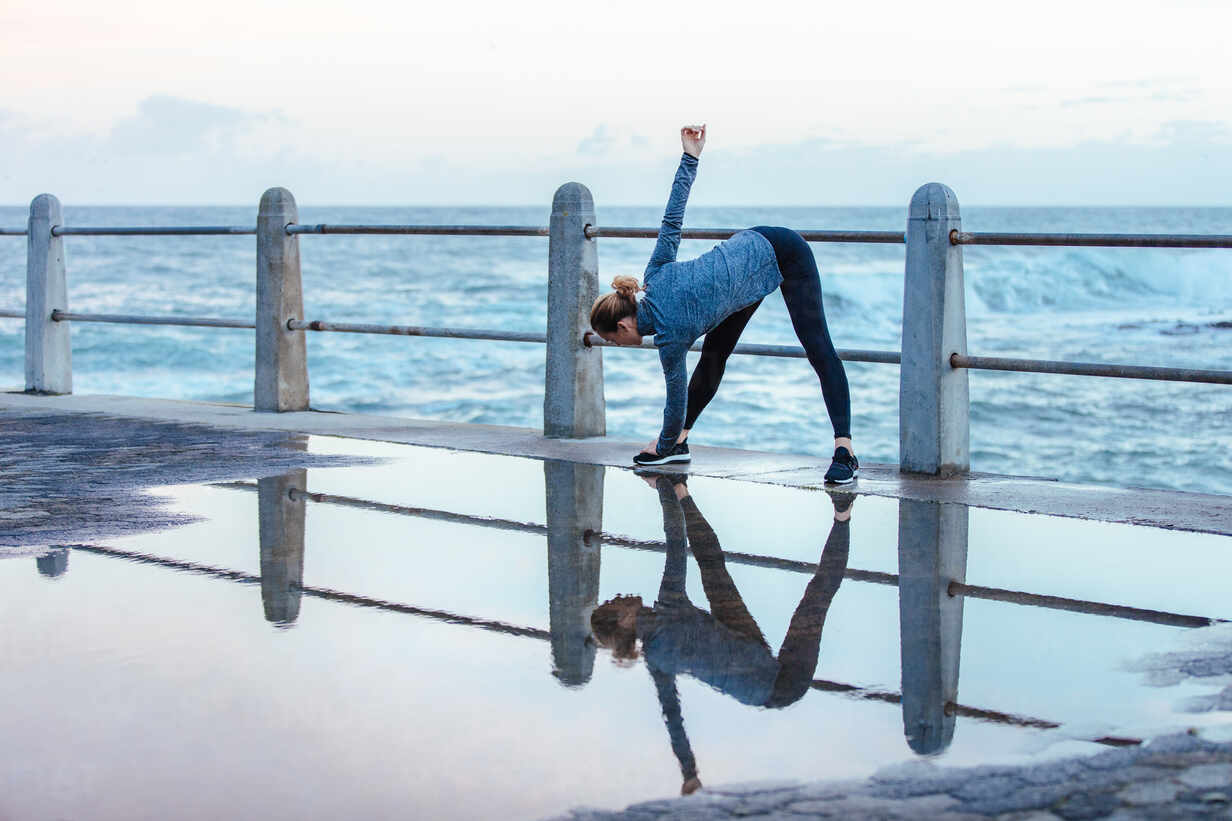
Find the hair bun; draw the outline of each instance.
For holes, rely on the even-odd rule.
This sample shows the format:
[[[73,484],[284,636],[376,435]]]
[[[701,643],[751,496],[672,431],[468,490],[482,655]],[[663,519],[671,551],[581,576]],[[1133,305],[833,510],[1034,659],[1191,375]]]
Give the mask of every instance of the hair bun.
[[[634,299],[636,294],[639,290],[643,290],[634,277],[626,275],[620,275],[613,278],[611,283],[611,287],[623,296],[630,299]]]

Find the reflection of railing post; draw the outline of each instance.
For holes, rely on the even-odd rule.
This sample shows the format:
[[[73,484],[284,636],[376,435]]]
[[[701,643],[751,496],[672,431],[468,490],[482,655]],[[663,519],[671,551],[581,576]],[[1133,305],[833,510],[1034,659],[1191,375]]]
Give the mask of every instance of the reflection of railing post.
[[[910,748],[921,755],[946,750],[954,734],[955,717],[947,706],[957,704],[963,612],[963,597],[948,595],[950,581],[964,582],[967,556],[967,506],[903,500],[899,502],[899,579],[903,726]]]
[[[36,566],[39,573],[47,578],[56,578],[65,574],[68,568],[69,549],[60,547],[51,549],[45,554],[36,558]]]
[[[291,193],[283,188],[270,188],[261,198],[257,223],[257,251],[254,410],[276,412],[309,410],[309,394],[305,332],[288,330],[287,320],[304,318],[298,235],[287,235],[286,226],[298,221],[297,206]]]
[[[962,231],[958,202],[950,188],[935,182],[919,188],[911,200],[907,227],[900,382],[900,470],[946,476],[969,471],[969,402],[967,370],[951,368],[950,357],[955,353],[966,355],[966,336],[962,247],[950,243],[950,231]]]
[[[604,435],[606,431],[601,349],[583,346],[582,339],[589,326],[589,310],[598,293],[597,240],[585,237],[586,226],[595,224],[594,204],[590,191],[579,183],[567,183],[557,190],[553,202],[549,231],[548,308],[544,409],[544,435],[548,437],[573,438]]]
[[[298,469],[282,475],[258,480],[258,500],[261,588],[265,617],[270,622],[286,625],[294,622],[299,614],[303,573],[305,525],[305,501],[302,495],[292,496],[292,489],[303,491],[306,487],[306,470]]]
[[[554,675],[567,685],[576,686],[584,684],[591,678],[596,648],[587,640],[590,634],[589,618],[597,602],[600,574],[600,544],[598,535],[602,530],[602,507],[604,483],[604,466],[547,460],[544,464],[548,539],[549,611]]]
[[[70,326],[68,321],[53,321],[52,314],[55,310],[68,311],[65,261],[63,239],[52,234],[52,229],[63,224],[61,204],[55,196],[42,193],[31,202],[27,230],[27,279],[25,337],[25,391],[55,394],[72,393]]]

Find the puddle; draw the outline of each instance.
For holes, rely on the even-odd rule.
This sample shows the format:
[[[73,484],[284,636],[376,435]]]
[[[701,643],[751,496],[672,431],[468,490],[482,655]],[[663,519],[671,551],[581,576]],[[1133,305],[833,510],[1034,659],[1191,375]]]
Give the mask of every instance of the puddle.
[[[67,548],[13,549],[0,564],[0,617],[5,621],[0,734],[6,741],[0,816],[125,818],[269,817],[543,818],[581,804],[613,808],[678,793],[695,772],[703,785],[755,780],[854,778],[924,754],[946,765],[1019,762],[1125,745],[1172,727],[1228,725],[1227,713],[1178,713],[1212,689],[1191,676],[1160,689],[1135,661],[1177,649],[1201,618],[1232,618],[1223,582],[1232,575],[1232,541],[1225,537],[869,497],[855,499],[849,524],[834,525],[836,503],[826,493],[695,477],[682,489],[616,469],[315,437],[306,444],[312,454],[387,457],[381,464],[301,470],[257,481],[161,488],[155,493],[184,526]],[[601,608],[601,647],[591,634],[592,611],[617,596],[639,596],[642,604]]]

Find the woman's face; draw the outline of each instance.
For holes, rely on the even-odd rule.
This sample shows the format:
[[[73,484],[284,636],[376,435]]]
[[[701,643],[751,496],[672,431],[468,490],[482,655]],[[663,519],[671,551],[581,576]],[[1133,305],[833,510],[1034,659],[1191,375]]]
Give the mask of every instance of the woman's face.
[[[635,318],[627,317],[620,320],[614,332],[598,332],[600,337],[610,343],[618,345],[640,345],[643,337],[637,331]]]

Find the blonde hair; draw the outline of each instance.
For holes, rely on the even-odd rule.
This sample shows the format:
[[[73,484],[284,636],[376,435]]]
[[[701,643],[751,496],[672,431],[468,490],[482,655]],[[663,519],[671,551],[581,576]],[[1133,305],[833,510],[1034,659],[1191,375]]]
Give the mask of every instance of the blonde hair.
[[[616,331],[618,322],[625,317],[636,315],[637,309],[636,293],[640,290],[644,290],[633,276],[621,275],[612,279],[611,286],[615,291],[603,295],[596,299],[591,309],[590,320],[591,327],[596,331],[603,333],[612,333]]]

